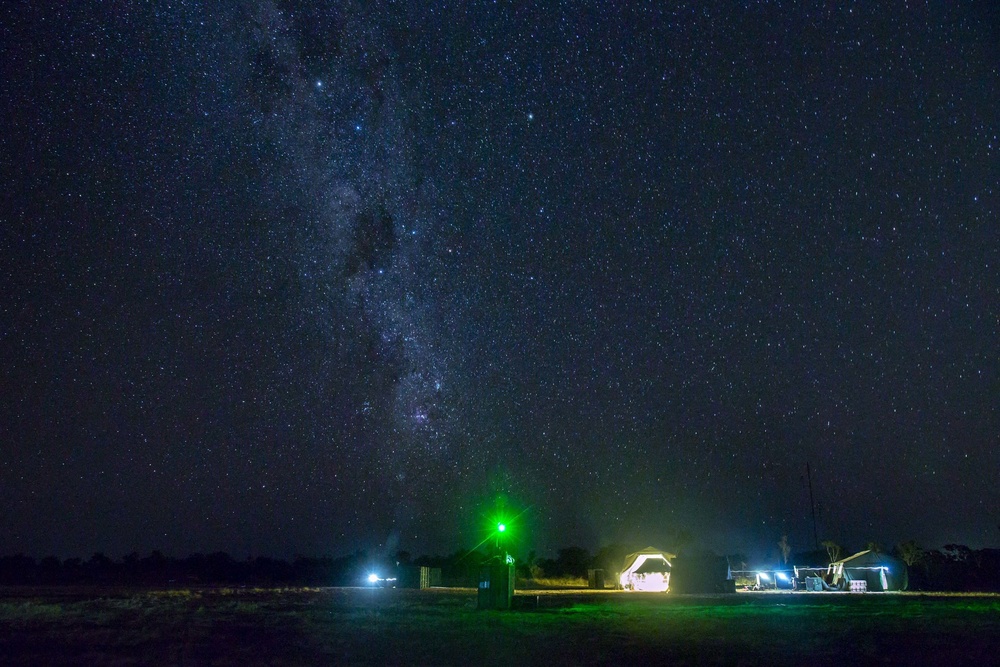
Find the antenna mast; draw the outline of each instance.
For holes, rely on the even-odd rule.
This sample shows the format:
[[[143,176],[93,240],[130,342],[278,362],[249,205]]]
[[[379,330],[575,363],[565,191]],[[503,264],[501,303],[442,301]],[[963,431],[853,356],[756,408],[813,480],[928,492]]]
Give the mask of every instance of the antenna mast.
[[[814,548],[818,551],[819,547],[816,517],[816,510],[811,479],[811,471],[809,463],[807,462],[806,467],[811,510],[814,538]]]

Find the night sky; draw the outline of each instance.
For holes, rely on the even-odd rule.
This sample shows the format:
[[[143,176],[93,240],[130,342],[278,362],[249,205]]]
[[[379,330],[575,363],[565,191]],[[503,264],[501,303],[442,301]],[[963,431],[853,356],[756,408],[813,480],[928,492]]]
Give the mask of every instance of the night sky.
[[[169,555],[225,550],[236,556],[394,551],[445,553],[480,541],[482,520],[498,502],[521,516],[512,534],[518,553],[623,541],[667,547],[681,533],[720,553],[771,554],[783,533],[797,550],[813,547],[806,463],[817,499],[819,536],[861,549],[867,541],[996,546],[1000,536],[1000,12],[989,2],[796,3],[442,2],[120,2],[3,4],[0,20],[0,552],[66,556],[160,550]]]

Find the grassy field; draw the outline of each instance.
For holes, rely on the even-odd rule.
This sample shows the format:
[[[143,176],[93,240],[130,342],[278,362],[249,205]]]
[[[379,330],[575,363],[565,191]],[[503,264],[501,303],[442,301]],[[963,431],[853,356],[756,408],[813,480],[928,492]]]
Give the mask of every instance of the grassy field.
[[[154,590],[0,589],[0,663],[19,665],[64,664],[181,664],[189,665],[417,664],[554,665],[565,664],[728,664],[751,665],[796,664],[996,664],[1000,659],[1000,596],[933,596],[886,594],[739,594],[717,598],[617,592],[540,592],[537,610],[483,613],[475,609],[475,590],[257,589]]]

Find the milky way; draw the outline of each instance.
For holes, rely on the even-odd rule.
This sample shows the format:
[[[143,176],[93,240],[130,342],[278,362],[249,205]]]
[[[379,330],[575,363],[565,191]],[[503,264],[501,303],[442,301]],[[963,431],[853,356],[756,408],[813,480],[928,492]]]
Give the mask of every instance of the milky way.
[[[523,510],[518,549],[542,552],[572,543],[667,543],[683,531],[719,552],[769,553],[784,533],[799,550],[813,541],[805,466],[812,469],[821,537],[847,542],[995,543],[1000,534],[999,282],[1000,80],[996,13],[979,5],[804,10],[767,2],[727,7],[555,3],[544,10],[500,4],[240,2],[224,9],[194,2],[45,9],[26,5],[2,9],[2,231],[0,237],[0,362],[3,366],[0,475],[4,549],[36,554],[214,551],[281,555],[372,550],[449,551],[476,543],[482,512],[499,502]]]

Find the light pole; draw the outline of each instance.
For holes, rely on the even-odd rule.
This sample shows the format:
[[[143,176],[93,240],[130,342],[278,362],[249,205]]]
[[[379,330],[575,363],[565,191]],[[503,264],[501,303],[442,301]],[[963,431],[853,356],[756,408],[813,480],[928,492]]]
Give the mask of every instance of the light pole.
[[[496,544],[498,553],[503,557],[505,563],[507,559],[507,554],[505,549],[503,546],[503,540],[507,528],[505,522],[498,522],[496,530]]]

